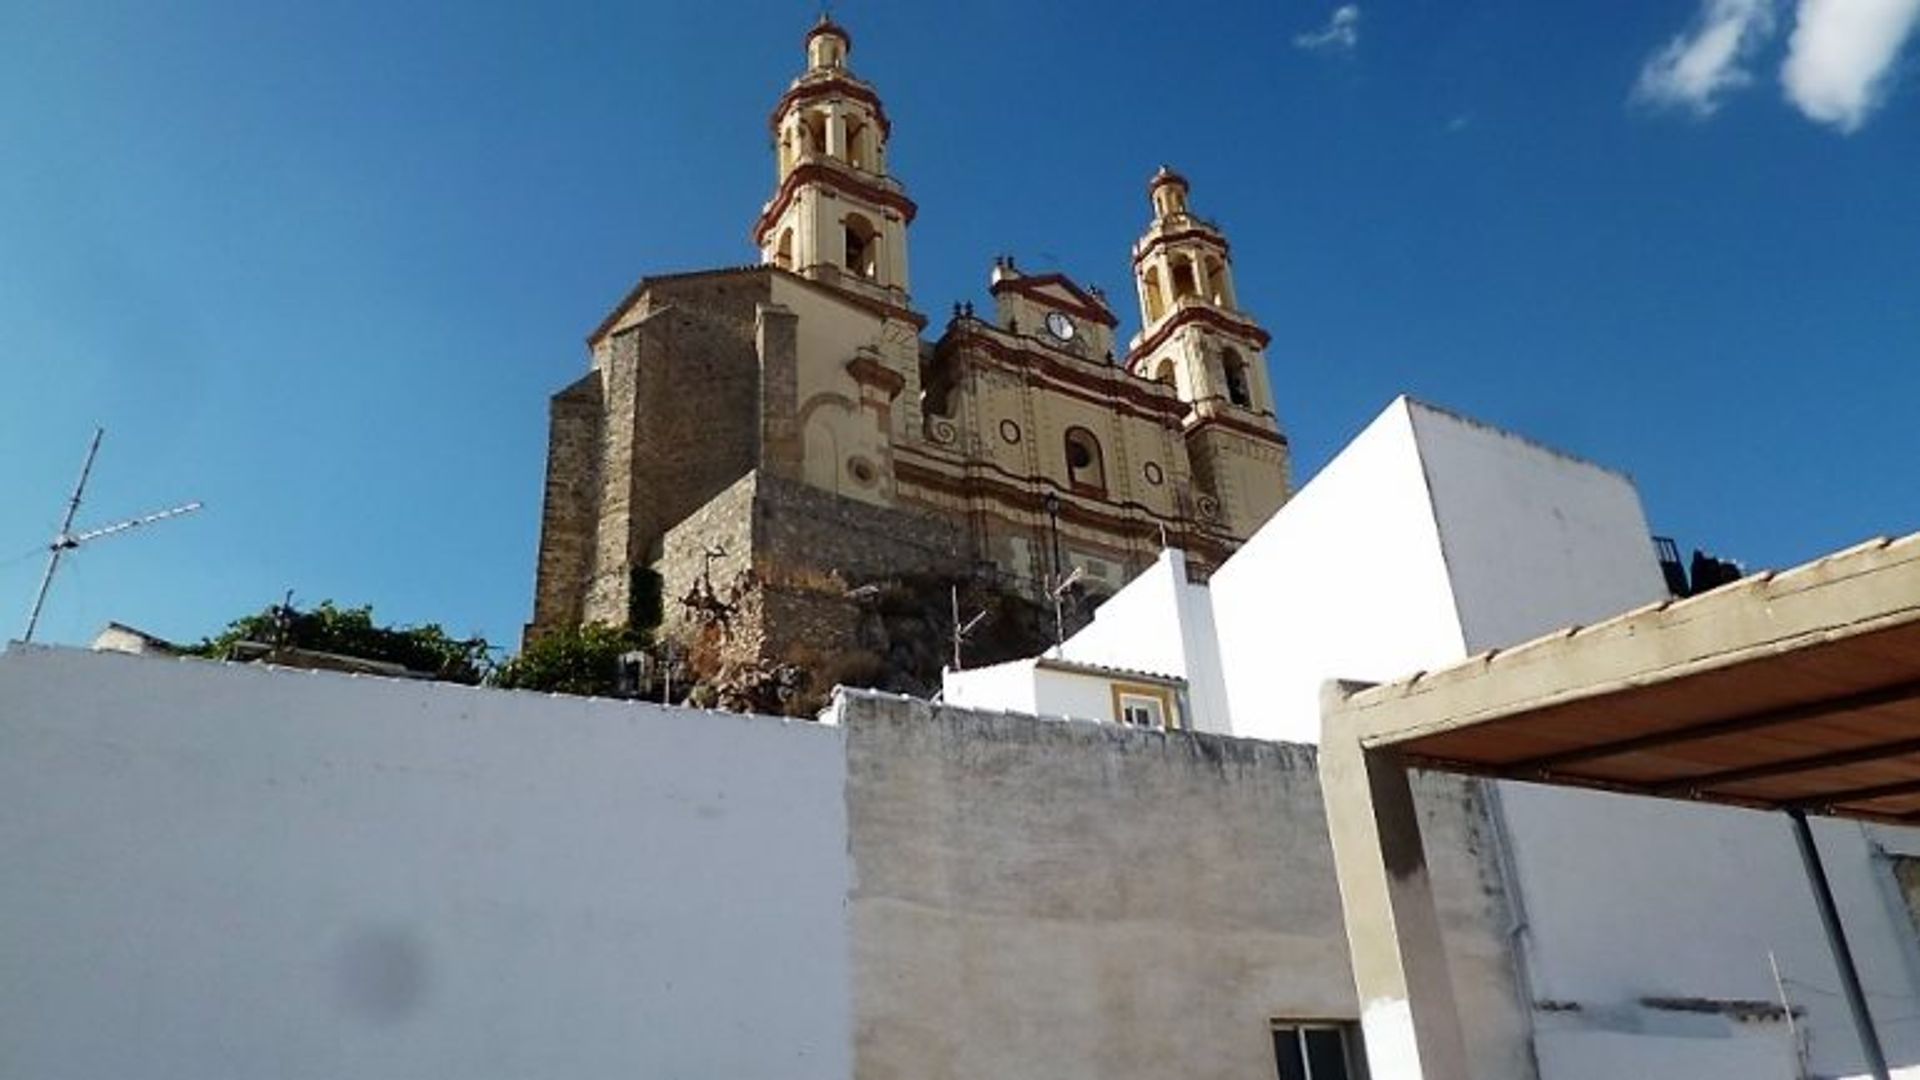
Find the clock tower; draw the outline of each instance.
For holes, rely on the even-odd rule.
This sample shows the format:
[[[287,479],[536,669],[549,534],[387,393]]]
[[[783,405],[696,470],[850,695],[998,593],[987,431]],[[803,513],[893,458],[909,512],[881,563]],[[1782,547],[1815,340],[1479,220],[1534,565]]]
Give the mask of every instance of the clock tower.
[[[752,238],[764,262],[893,308],[910,309],[906,231],[917,210],[900,183],[889,175],[887,160],[891,125],[877,92],[847,68],[852,39],[846,30],[823,15],[806,37],[807,67],[780,99],[771,118],[779,186],[755,223]]]

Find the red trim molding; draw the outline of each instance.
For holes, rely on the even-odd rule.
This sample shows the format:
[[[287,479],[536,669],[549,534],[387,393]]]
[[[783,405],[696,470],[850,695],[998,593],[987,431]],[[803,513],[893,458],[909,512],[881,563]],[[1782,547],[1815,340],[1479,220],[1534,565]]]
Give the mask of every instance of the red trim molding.
[[[1190,240],[1200,240],[1217,247],[1223,258],[1230,254],[1230,245],[1226,238],[1216,230],[1197,228],[1190,228],[1153,237],[1141,245],[1133,256],[1132,262],[1136,270],[1151,253],[1165,246],[1178,242]]]
[[[790,88],[778,101],[769,118],[769,128],[777,134],[781,118],[794,106],[824,98],[844,96],[860,101],[872,110],[884,137],[891,138],[891,125],[879,96],[867,86],[840,76],[831,76],[822,80],[804,82]]]
[[[1171,538],[1188,551],[1222,559],[1240,546],[1243,541],[1225,534],[1209,534],[1189,519],[1163,516],[1136,503],[1124,504],[1139,513],[1146,520],[1134,520],[1087,507],[1071,499],[1061,499],[1059,515],[1064,520],[1123,536],[1158,541],[1162,524],[1166,525]],[[986,498],[1009,510],[1035,515],[1046,513],[1045,494],[1028,486],[1018,486],[979,476],[954,477],[896,456],[893,467],[897,481],[962,498]],[[1037,478],[1038,482],[1063,494],[1074,494],[1045,478]]]
[[[1259,348],[1265,349],[1271,340],[1270,335],[1256,324],[1227,315],[1215,308],[1203,306],[1189,306],[1179,310],[1139,345],[1130,351],[1125,362],[1130,369],[1141,359],[1156,351],[1178,329],[1192,323],[1203,323],[1228,334],[1237,335],[1256,342]]]
[[[1004,292],[1012,292],[1043,304],[1061,308],[1067,312],[1112,328],[1117,327],[1118,319],[1105,303],[1059,272],[1039,275],[1004,278],[990,286],[990,294],[997,297]],[[1063,305],[1057,297],[1043,294],[1040,290],[1046,285],[1056,285],[1066,290],[1073,299]]]
[[[1216,427],[1282,447],[1287,447],[1290,443],[1283,433],[1265,428],[1234,417],[1216,415],[1199,419],[1188,429],[1189,433],[1210,427]]]
[[[764,247],[766,235],[790,204],[802,186],[812,183],[849,192],[870,203],[900,213],[907,224],[911,224],[917,213],[917,205],[903,194],[869,182],[857,174],[809,161],[798,166],[789,173],[753,227],[751,238],[756,247]]]
[[[978,325],[962,323],[952,327],[936,346],[936,354],[943,355],[953,349],[971,346],[988,353],[1012,370],[1037,373],[1054,382],[1080,387],[1096,396],[1087,399],[1106,405],[1130,405],[1152,420],[1184,417],[1189,405],[1175,397],[1157,394],[1147,388],[1146,381],[1117,365],[1102,365],[1102,372],[1112,372],[1105,377],[1091,373],[1040,350],[1006,345],[981,330]]]

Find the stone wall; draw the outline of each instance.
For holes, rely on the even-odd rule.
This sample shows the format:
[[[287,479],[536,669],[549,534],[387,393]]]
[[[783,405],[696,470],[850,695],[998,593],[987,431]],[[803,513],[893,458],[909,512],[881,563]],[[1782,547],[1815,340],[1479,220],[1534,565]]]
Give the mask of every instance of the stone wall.
[[[533,631],[588,620],[622,625],[629,617],[632,569],[658,557],[662,534],[756,466],[761,436],[761,375],[756,316],[769,294],[767,271],[747,270],[649,280],[610,336],[598,343],[596,369],[603,390],[593,403],[575,394],[579,384],[554,399],[546,515],[556,526],[543,532]]]
[[[528,636],[556,627],[577,624],[581,618],[585,585],[591,573],[595,540],[596,495],[600,480],[603,405],[601,374],[596,370],[549,399],[550,430],[537,567],[533,620],[527,629]]]
[[[698,647],[709,670],[724,665],[798,664],[814,676],[816,696],[830,688],[834,679],[860,674],[869,679],[884,675],[885,635],[869,632],[871,598],[854,591],[867,583],[934,578],[967,579],[974,566],[967,532],[950,517],[873,506],[754,470],[664,533],[654,568],[661,576],[664,605],[663,634],[683,647]],[[928,614],[945,619],[944,587]],[[721,548],[724,554],[708,560],[706,551]]]
[[[856,1072],[864,1080],[943,1080],[989,1076],[1140,1078],[1273,1076],[1272,1021],[1349,1021],[1359,1015],[1312,747],[974,712],[884,695],[844,693],[834,715],[847,732],[849,841],[856,873],[852,900]],[[1418,790],[1453,973],[1477,1077],[1523,1080],[1534,1072],[1506,951],[1507,915],[1476,786],[1454,778],[1428,778]]]

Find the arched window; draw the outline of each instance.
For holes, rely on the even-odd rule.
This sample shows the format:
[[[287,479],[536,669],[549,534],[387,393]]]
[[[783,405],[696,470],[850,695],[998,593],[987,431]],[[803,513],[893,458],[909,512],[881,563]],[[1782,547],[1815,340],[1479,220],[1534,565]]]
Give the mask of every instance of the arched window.
[[[1160,319],[1165,312],[1165,298],[1160,273],[1158,267],[1149,267],[1144,276],[1145,300],[1148,320],[1152,322]]]
[[[1175,299],[1197,296],[1199,291],[1191,259],[1185,256],[1175,257],[1171,263],[1173,292]]]
[[[1170,357],[1162,360],[1153,376],[1153,380],[1169,387],[1177,389],[1177,380],[1174,360]]]
[[[825,113],[816,111],[804,114],[802,121],[802,130],[804,138],[803,152],[809,154],[825,154],[827,142],[826,134],[827,118]]]
[[[789,227],[782,232],[779,238],[773,261],[777,266],[787,269],[794,269],[794,258],[793,254],[794,238],[793,228]]]
[[[845,268],[857,276],[875,282],[880,282],[880,239],[874,226],[863,216],[849,214],[845,220]]]
[[[1253,408],[1247,364],[1236,349],[1228,348],[1222,353],[1222,365],[1228,398],[1232,404],[1246,408]]]
[[[1235,299],[1224,260],[1209,256],[1205,262],[1205,274],[1211,294],[1210,299],[1216,305],[1230,309],[1235,307]]]
[[[1074,490],[1091,494],[1104,495],[1106,491],[1103,457],[1099,443],[1093,434],[1083,427],[1072,427],[1065,432],[1064,447],[1070,482]]]
[[[849,160],[852,165],[864,171],[874,171],[871,159],[871,127],[854,120],[849,120],[847,133]]]

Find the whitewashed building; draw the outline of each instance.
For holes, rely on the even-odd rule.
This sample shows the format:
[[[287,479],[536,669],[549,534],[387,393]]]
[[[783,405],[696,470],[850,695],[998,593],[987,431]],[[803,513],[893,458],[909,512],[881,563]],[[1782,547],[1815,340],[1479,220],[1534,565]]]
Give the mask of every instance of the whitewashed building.
[[[1195,728],[1297,743],[1319,742],[1322,686],[1330,678],[1383,683],[1614,615],[1668,596],[1638,497],[1628,477],[1405,397],[1394,402],[1202,586],[1186,583],[1175,553],[1104,607],[1093,629],[1065,643],[1066,656],[1194,675]],[[1511,949],[1543,1080],[1597,1080],[1614,1077],[1781,1078],[1863,1075],[1866,1069],[1791,835],[1780,816],[1503,782],[1486,785],[1491,838],[1512,912]],[[1920,1075],[1920,945],[1909,895],[1920,876],[1920,833],[1907,829],[1820,821],[1815,828],[1895,1075]],[[1212,624],[1213,638],[1169,629]],[[1217,672],[1216,695],[1198,689]]]

